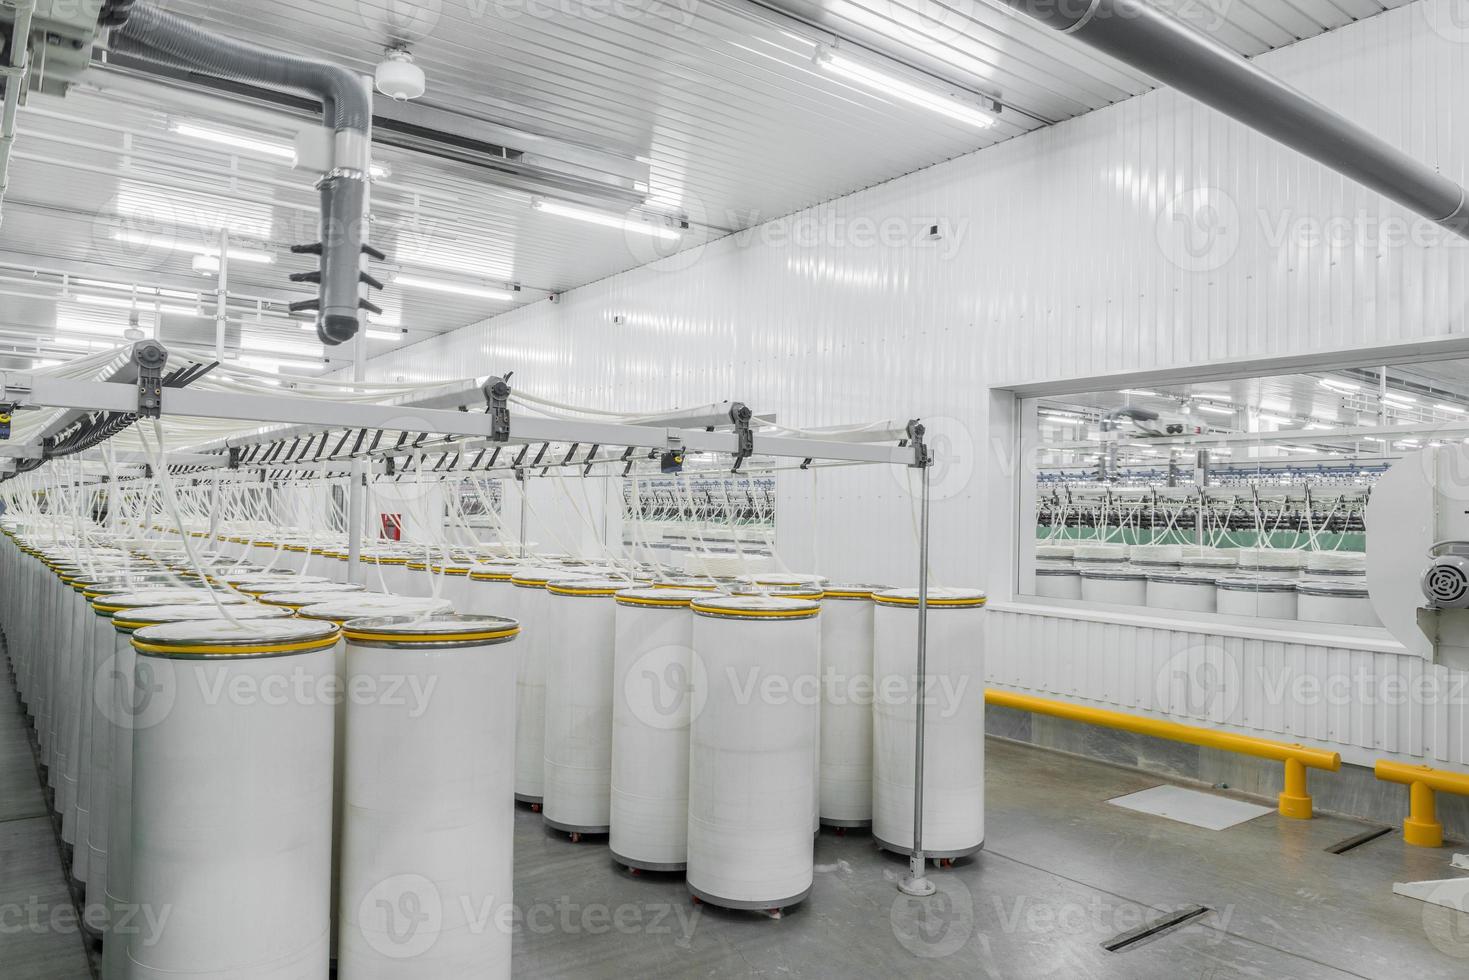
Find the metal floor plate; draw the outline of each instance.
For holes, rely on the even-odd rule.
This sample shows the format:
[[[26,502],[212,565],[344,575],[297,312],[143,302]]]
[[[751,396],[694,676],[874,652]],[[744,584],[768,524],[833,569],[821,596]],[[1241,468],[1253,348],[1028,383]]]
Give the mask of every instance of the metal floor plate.
[[[1160,785],[1153,788],[1107,801],[1113,805],[1137,812],[1163,817],[1208,830],[1222,831],[1273,812],[1270,808],[1217,795],[1172,785]]]

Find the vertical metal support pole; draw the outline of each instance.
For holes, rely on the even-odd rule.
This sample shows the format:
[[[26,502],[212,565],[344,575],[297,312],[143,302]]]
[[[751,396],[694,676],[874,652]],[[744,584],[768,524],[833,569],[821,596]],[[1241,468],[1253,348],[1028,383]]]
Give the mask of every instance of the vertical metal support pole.
[[[1379,367],[1378,390],[1379,403],[1377,417],[1377,424],[1379,428],[1387,426],[1387,406],[1386,397],[1389,391],[1387,375],[1387,366]],[[1392,442],[1386,440],[1380,443],[1382,456],[1388,455],[1392,448]]]
[[[219,254],[215,325],[215,359],[220,362],[224,361],[227,329],[227,312],[229,269],[229,259],[228,255],[230,238],[228,226],[220,228],[219,239]]]
[[[927,866],[922,841],[924,801],[926,721],[926,677],[930,536],[930,490],[931,460],[925,460],[921,470],[920,529],[920,565],[918,598],[917,650],[916,654],[915,757],[913,842],[909,876],[899,882],[899,890],[908,895],[923,897],[933,895],[937,888],[926,876]]]
[[[366,462],[360,457],[354,456],[351,466],[348,501],[348,582],[360,585],[366,585],[366,570],[361,561],[361,556],[365,527],[365,488],[367,476]],[[361,219],[363,226],[363,241],[367,242],[370,229],[371,203],[371,167],[372,125],[369,117],[363,148],[364,160],[359,161],[365,178],[364,207]],[[367,345],[365,324],[358,331],[354,344],[353,380],[360,383],[366,380]],[[371,104],[374,96],[372,77],[363,76],[361,80]],[[365,254],[359,259],[364,271],[368,260]]]
[[[213,474],[210,511],[209,538],[211,550],[218,550],[218,539],[220,515],[220,495],[221,491],[219,470],[215,470]],[[227,455],[230,450],[226,449]]]
[[[528,502],[528,484],[525,477],[524,470],[518,468],[515,472],[515,480],[520,493],[519,540],[519,557],[523,559],[527,557],[527,519],[529,507]]]

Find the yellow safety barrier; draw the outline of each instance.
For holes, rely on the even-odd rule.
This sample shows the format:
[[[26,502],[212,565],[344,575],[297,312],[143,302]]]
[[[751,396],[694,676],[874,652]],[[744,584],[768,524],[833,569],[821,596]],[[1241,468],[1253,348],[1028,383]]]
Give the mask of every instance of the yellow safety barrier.
[[[1310,819],[1312,815],[1312,799],[1308,791],[1307,768],[1338,772],[1342,763],[1339,753],[1232,733],[1015,693],[991,689],[986,691],[986,702],[991,705],[1010,708],[1190,744],[1281,762],[1285,765],[1284,789],[1279,798],[1279,811],[1283,816],[1295,819]]]
[[[1426,766],[1406,764],[1380,759],[1375,766],[1375,775],[1380,780],[1408,785],[1410,792],[1409,814],[1404,823],[1404,841],[1418,847],[1437,848],[1443,846],[1443,827],[1437,818],[1436,791],[1469,796],[1469,775],[1439,770]]]

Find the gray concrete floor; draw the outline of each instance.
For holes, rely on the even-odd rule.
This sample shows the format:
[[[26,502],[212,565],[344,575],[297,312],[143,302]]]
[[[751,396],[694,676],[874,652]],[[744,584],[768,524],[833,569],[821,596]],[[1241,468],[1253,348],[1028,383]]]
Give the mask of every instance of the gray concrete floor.
[[[1454,877],[1447,865],[1454,851],[1407,848],[1396,832],[1339,856],[1325,849],[1371,827],[1336,817],[1294,822],[1271,814],[1219,833],[1113,807],[1105,801],[1162,783],[1158,777],[1061,754],[990,739],[987,847],[978,857],[934,873],[941,893],[930,901],[905,898],[894,888],[907,862],[876,852],[866,834],[820,835],[815,887],[809,900],[780,919],[692,906],[678,876],[633,876],[611,863],[601,842],[574,843],[543,830],[537,815],[522,809],[517,824],[516,905],[527,916],[516,939],[516,977],[885,977],[916,974],[938,978],[1206,978],[1460,978],[1469,977],[1469,917],[1391,895],[1393,881]],[[1101,943],[1158,916],[1198,904],[1211,910],[1192,924],[1121,952],[1105,952]]]
[[[1462,978],[1469,975],[1469,918],[1391,895],[1392,882],[1453,876],[1447,865],[1453,852],[1407,848],[1396,832],[1339,856],[1325,849],[1369,827],[1337,817],[1292,822],[1271,814],[1222,832],[1208,831],[1110,806],[1106,800],[1162,783],[1160,777],[991,738],[987,846],[979,856],[935,873],[939,895],[927,900],[905,898],[894,888],[907,862],[876,851],[865,833],[819,836],[815,887],[809,900],[780,919],[695,906],[678,875],[633,875],[611,862],[603,840],[574,843],[543,828],[539,815],[521,808],[516,819],[517,978],[799,977],[1081,978],[1234,980],[1238,978]],[[0,671],[0,962],[4,980],[79,980],[90,975],[18,704],[6,671]],[[1157,917],[1192,905],[1210,910],[1187,925],[1114,954],[1101,943]]]
[[[8,980],[81,980],[92,977],[70,891],[62,869],[61,856],[34,760],[24,714],[15,691],[7,663],[0,656],[0,976]]]

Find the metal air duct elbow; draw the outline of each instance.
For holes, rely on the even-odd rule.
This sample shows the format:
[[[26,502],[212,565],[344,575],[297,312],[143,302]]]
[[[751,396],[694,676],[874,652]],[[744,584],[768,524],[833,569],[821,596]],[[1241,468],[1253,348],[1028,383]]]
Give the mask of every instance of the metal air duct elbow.
[[[1459,236],[1469,238],[1469,194],[1460,185],[1273,76],[1230,49],[1144,0],[1004,0],[1011,8],[1095,48],[1389,198]]]
[[[333,345],[352,339],[359,329],[361,282],[377,283],[361,273],[365,223],[364,207],[369,166],[372,112],[371,98],[357,74],[341,66],[266,49],[212,33],[152,6],[134,6],[124,24],[113,31],[113,48],[174,67],[182,67],[218,78],[249,83],[315,98],[323,104],[325,125],[334,131],[335,167],[321,179],[321,242],[294,250],[321,254],[321,272],[296,277],[298,281],[319,282],[318,300],[293,307],[318,310],[318,333],[323,343]]]

